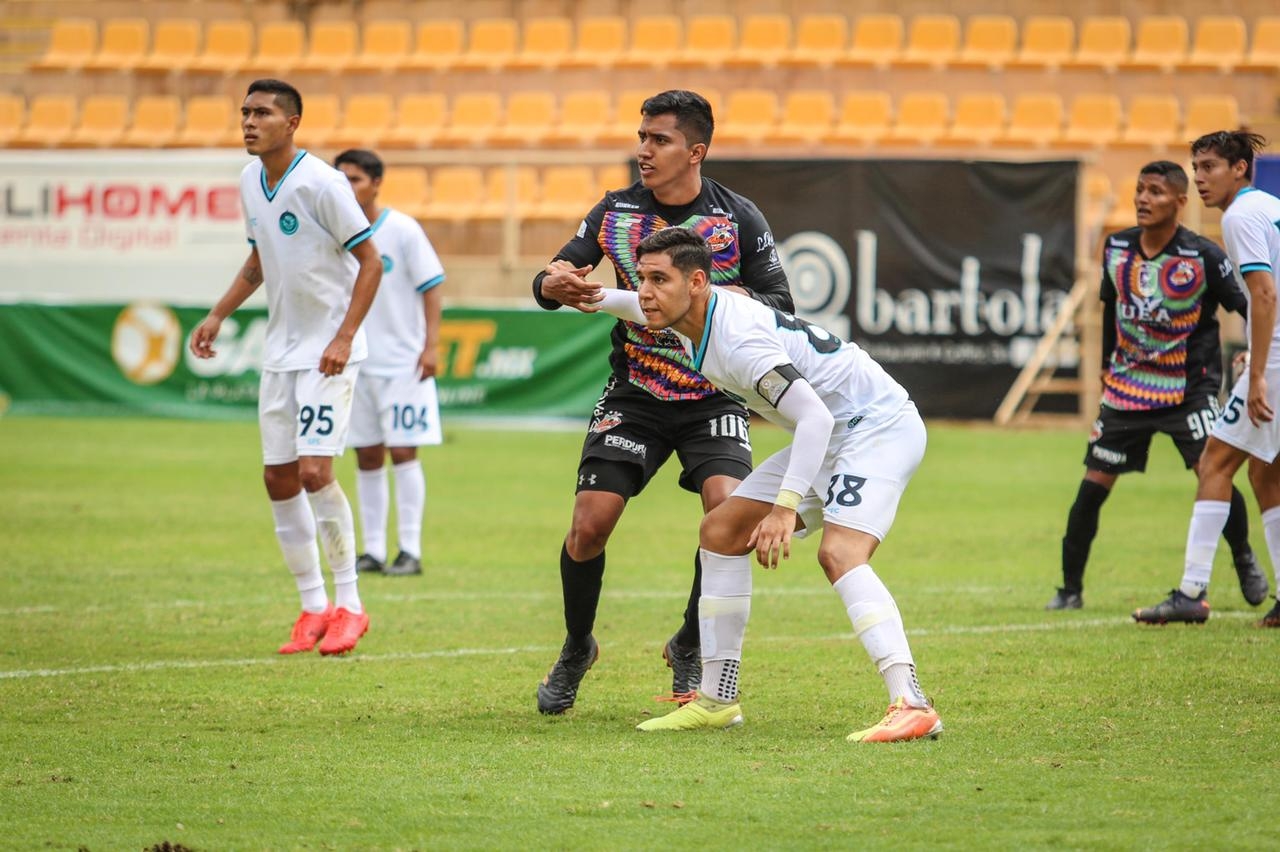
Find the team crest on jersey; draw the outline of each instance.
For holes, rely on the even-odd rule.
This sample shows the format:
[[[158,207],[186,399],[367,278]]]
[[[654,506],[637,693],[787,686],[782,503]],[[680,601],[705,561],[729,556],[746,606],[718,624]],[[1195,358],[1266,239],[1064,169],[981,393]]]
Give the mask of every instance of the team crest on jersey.
[[[600,416],[594,420],[590,427],[590,431],[597,434],[606,432],[621,424],[623,419],[621,412],[615,411],[610,411]]]
[[[1184,260],[1180,260],[1174,267],[1169,277],[1170,283],[1175,287],[1179,289],[1185,288],[1197,279],[1196,268],[1191,262]]]
[[[299,221],[296,215],[289,211],[284,211],[280,216],[278,222],[280,229],[286,236],[290,236],[297,232],[299,225]]]
[[[384,275],[390,273],[394,267],[394,263],[391,257],[388,255],[383,254],[381,257]]]
[[[723,251],[728,248],[733,244],[734,237],[731,225],[727,223],[713,225],[712,231],[706,238],[706,242],[713,252],[717,253]]]

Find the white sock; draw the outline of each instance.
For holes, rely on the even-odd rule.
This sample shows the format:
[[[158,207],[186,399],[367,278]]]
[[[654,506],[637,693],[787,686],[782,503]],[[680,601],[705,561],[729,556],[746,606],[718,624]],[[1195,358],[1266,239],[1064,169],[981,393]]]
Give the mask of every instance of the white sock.
[[[1280,600],[1280,507],[1274,507],[1262,513],[1261,518],[1268,550],[1277,584],[1272,589]]]
[[[912,706],[927,706],[928,702],[916,680],[914,663],[900,615],[892,596],[869,564],[863,564],[846,573],[832,586],[841,598],[855,633],[885,681],[891,703],[903,698]]]
[[[307,500],[300,491],[295,497],[285,500],[271,502],[276,534],[286,565],[295,578],[304,612],[323,613],[328,604],[316,541],[316,519]]]
[[[1209,586],[1215,553],[1230,511],[1230,502],[1198,500],[1194,503],[1192,516],[1189,523],[1185,554],[1184,572],[1180,586],[1181,593],[1193,598],[1199,597]]]
[[[374,470],[366,470],[358,469],[356,479],[364,552],[375,558],[380,562],[385,562],[387,557],[386,535],[388,506],[388,480],[385,467],[380,467]]]
[[[738,675],[746,626],[749,617],[752,576],[749,555],[727,556],[700,549],[702,571],[702,592],[699,603],[699,615],[703,669],[700,691],[703,696],[723,702],[732,702],[738,699]]]
[[[355,567],[355,543],[354,520],[349,503],[336,479],[318,491],[308,494],[315,517],[320,540],[334,577],[335,589],[335,605],[357,614],[363,611],[357,588],[357,577]]]
[[[415,459],[392,467],[395,478],[399,549],[415,558],[420,558],[422,553],[421,540],[422,519],[424,514],[426,494],[425,476],[419,460]]]

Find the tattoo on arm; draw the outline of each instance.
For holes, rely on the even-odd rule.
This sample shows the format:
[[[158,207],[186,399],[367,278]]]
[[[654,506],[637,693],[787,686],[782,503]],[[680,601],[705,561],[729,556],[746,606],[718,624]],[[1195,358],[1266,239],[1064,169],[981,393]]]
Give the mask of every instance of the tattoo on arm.
[[[255,288],[263,283],[263,278],[261,266],[254,258],[250,258],[243,266],[240,273],[241,277],[251,286]]]

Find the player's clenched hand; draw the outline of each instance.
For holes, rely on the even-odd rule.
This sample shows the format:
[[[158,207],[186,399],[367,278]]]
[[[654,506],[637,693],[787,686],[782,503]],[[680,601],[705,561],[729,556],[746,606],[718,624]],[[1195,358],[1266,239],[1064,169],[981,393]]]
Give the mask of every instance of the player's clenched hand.
[[[350,357],[351,342],[341,337],[336,337],[328,345],[324,351],[320,360],[319,369],[322,375],[329,376],[337,375],[342,373]]]
[[[198,358],[206,359],[214,357],[217,353],[213,348],[213,344],[220,330],[221,320],[210,314],[205,317],[191,333],[189,344],[190,351]]]
[[[778,568],[782,559],[789,558],[791,537],[795,528],[796,514],[794,510],[781,506],[774,506],[770,513],[756,525],[748,542],[748,547],[755,549],[758,562],[767,569]]]
[[[581,309],[598,300],[602,285],[596,282],[587,281],[585,276],[593,270],[593,266],[574,267],[566,261],[558,260],[549,264],[546,268],[546,275],[541,282],[541,290],[543,297],[555,300],[566,306]]]
[[[1255,377],[1250,377],[1247,399],[1247,409],[1250,420],[1255,427],[1259,427],[1264,423],[1271,422],[1275,416],[1274,412],[1267,398],[1267,386],[1265,378],[1261,376]]]

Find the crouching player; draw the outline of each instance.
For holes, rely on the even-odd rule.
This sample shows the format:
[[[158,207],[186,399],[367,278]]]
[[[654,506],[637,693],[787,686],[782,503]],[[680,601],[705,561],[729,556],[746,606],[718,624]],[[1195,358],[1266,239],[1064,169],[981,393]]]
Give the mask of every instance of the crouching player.
[[[699,605],[703,675],[695,697],[674,712],[639,724],[643,731],[725,728],[742,722],[737,683],[752,588],[751,551],[765,568],[775,568],[790,555],[791,535],[823,526],[818,560],[842,602],[856,634],[885,681],[891,705],[880,723],[848,735],[850,742],[888,742],[938,736],[944,726],[917,682],[914,662],[895,600],[868,563],[892,524],[903,491],[924,456],[926,429],[906,391],[860,348],[791,315],[710,285],[710,251],[702,237],[685,228],[666,228],[643,240],[636,249],[640,284],[638,291],[605,290],[593,308],[676,335],[694,365],[711,383],[794,435],[791,445],[764,461],[739,485],[731,497],[704,517],[700,534],[703,586]]]

